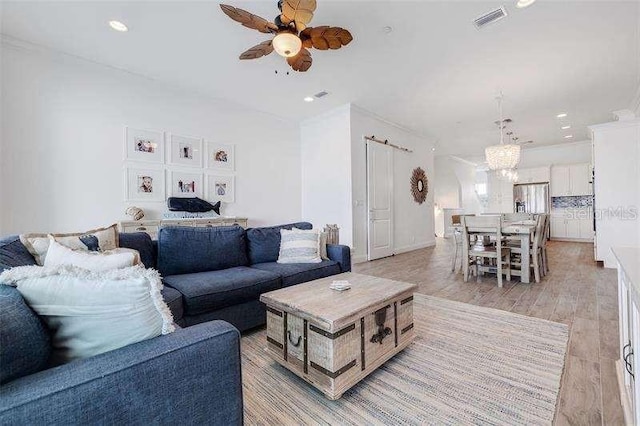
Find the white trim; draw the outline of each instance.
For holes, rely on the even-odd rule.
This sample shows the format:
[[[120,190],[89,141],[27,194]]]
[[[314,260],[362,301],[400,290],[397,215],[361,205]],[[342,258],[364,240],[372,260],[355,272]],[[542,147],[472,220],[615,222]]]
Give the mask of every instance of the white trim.
[[[598,130],[606,130],[621,127],[632,127],[640,124],[640,119],[636,118],[638,119],[623,121],[616,121],[588,126],[588,129],[593,130],[591,131]]]
[[[435,143],[431,142],[432,139],[436,139],[432,136],[429,136],[422,134],[415,130],[406,127],[382,117],[353,103],[349,103],[350,108],[355,111],[374,119],[378,120],[386,124],[408,133],[412,135],[421,139],[426,140],[431,143],[432,147],[435,147]]]
[[[80,64],[91,64],[95,66],[126,74],[160,85],[173,91],[192,96],[192,97],[211,101],[222,102],[232,105],[238,108],[256,112],[273,118],[289,125],[297,125],[298,121],[284,117],[268,110],[258,109],[239,102],[230,97],[226,98],[213,96],[201,90],[185,88],[179,85],[125,69],[52,48],[3,34],[0,34],[0,44],[4,47],[10,48],[36,54],[47,55],[53,60],[62,61],[66,63],[73,60]]]
[[[352,261],[352,264],[356,264],[363,263],[367,262],[367,256],[366,254],[364,255],[356,255],[351,257]]]

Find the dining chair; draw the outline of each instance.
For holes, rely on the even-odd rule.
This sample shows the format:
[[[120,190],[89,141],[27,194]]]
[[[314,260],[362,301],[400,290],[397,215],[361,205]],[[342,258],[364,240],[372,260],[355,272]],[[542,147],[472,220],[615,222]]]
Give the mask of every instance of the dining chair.
[[[463,235],[462,250],[464,282],[468,282],[470,269],[473,265],[477,276],[477,280],[480,281],[480,274],[484,272],[493,272],[497,273],[498,285],[501,289],[503,285],[502,275],[505,274],[508,280],[511,281],[511,253],[509,248],[503,247],[502,242],[502,216],[461,216]],[[479,242],[485,239],[482,237],[493,237],[495,244],[488,245],[472,243],[474,236]],[[484,265],[485,259],[495,260],[496,265]]]
[[[461,216],[475,216],[472,214],[468,215],[452,215],[451,218],[452,218],[451,225],[454,228],[452,233],[453,237],[452,244],[453,242],[452,260],[452,264],[451,271],[455,273],[458,256],[461,257],[462,251],[462,242],[463,240],[461,231],[455,228],[461,226]],[[460,264],[460,269],[462,269],[462,258]]]
[[[550,228],[550,214],[544,214],[545,218],[545,222],[544,231],[542,238],[542,244],[541,248],[542,252],[542,260],[543,270],[545,275],[550,271],[548,262],[547,251],[547,245]]]
[[[530,268],[533,268],[535,282],[540,283],[541,275],[545,275],[545,271],[543,267],[543,244],[546,239],[546,230],[548,215],[544,214],[539,214],[536,218],[536,225],[533,233],[533,237],[530,246]],[[522,266],[522,249],[516,242],[510,241],[508,245],[512,253],[520,256],[520,261],[513,264]]]

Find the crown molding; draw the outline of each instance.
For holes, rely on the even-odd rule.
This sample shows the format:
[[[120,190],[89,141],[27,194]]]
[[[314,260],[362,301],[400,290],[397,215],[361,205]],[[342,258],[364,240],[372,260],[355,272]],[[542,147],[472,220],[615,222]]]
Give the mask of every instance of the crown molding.
[[[196,97],[208,102],[221,102],[231,104],[237,108],[259,113],[285,123],[294,125],[297,121],[279,115],[272,112],[254,108],[243,104],[231,99],[219,97],[200,91],[196,89],[186,88],[180,85],[170,83],[142,74],[130,71],[124,68],[118,67],[52,48],[47,46],[41,45],[0,33],[0,44],[3,49],[7,48],[28,53],[41,55],[53,61],[68,63],[71,61],[81,65],[90,65],[98,68],[128,75],[158,85],[186,96]]]
[[[433,137],[429,137],[413,129],[404,126],[383,117],[353,103],[350,103],[351,109],[355,111],[364,115],[382,122],[404,132],[411,134],[411,135],[424,140],[431,144],[433,146],[435,146],[435,143],[431,141],[435,139]]]

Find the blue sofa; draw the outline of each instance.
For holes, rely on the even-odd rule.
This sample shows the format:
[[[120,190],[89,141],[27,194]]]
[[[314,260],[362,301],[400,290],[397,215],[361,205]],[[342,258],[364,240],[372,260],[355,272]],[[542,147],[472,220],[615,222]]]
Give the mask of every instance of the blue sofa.
[[[93,357],[48,369],[51,348],[48,331],[40,319],[26,304],[15,287],[0,286],[0,424],[159,424],[185,422],[189,424],[242,424],[243,416],[239,330],[246,330],[265,323],[265,306],[258,300],[260,293],[350,270],[350,250],[344,246],[328,246],[329,259],[319,264],[283,265],[277,263],[281,228],[311,229],[309,223],[298,223],[276,227],[245,230],[239,227],[203,228],[165,228],[160,230],[158,241],[152,241],[147,234],[120,234],[120,246],[137,249],[145,266],[160,269],[166,285],[162,293],[177,323],[183,326],[174,333],[145,341]],[[35,264],[35,260],[16,236],[0,240],[0,271],[11,267]]]
[[[211,228],[169,227],[160,230],[155,248],[146,234],[136,234],[122,235],[121,246],[133,247],[154,257],[142,258],[145,265],[156,267],[162,275],[165,285],[165,297],[178,323],[185,326],[189,326],[216,319],[226,320],[243,332],[266,323],[266,307],[258,300],[262,293],[345,272],[351,271],[350,249],[346,246],[328,244],[327,249],[329,259],[317,264],[277,264],[280,244],[280,230],[284,228],[312,229],[311,223],[301,222],[292,224],[244,230],[240,226]]]

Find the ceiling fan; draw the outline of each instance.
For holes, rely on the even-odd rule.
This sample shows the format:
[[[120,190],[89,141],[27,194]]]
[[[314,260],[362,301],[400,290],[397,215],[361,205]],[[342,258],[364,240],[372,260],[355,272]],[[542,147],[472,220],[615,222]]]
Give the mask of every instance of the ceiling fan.
[[[244,26],[266,34],[275,34],[275,38],[263,42],[251,48],[240,55],[241,60],[255,59],[268,55],[274,51],[285,58],[293,70],[303,72],[307,71],[312,66],[312,58],[309,49],[314,48],[319,50],[338,49],[350,43],[353,38],[348,30],[338,27],[327,26],[311,27],[307,26],[312,19],[317,5],[315,0],[279,0],[277,4],[281,13],[272,22],[241,9],[225,4],[220,5],[223,12],[232,19],[240,23]]]

